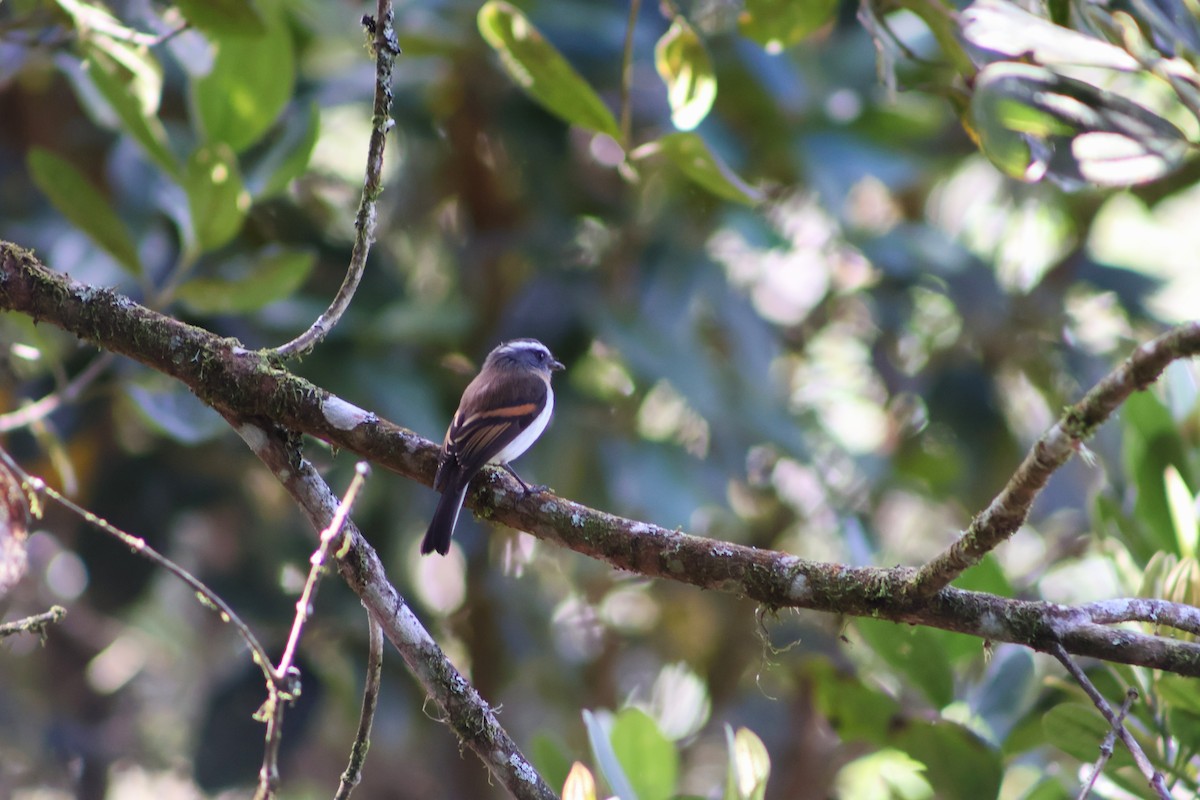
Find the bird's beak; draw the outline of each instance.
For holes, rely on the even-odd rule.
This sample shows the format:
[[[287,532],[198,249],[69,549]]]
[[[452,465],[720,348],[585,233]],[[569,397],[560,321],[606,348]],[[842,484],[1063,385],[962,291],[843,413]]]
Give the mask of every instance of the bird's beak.
[[[565,369],[565,366],[560,362],[556,360],[552,360],[549,366],[552,371],[561,371]]]

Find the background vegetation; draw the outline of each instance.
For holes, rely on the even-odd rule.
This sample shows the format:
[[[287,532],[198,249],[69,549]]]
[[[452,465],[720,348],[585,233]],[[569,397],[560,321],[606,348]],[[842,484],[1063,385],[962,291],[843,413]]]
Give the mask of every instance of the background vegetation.
[[[920,565],[947,546],[1003,486],[1034,440],[1137,344],[1194,315],[1200,295],[1196,138],[1200,31],[1193,3],[1146,0],[1122,9],[1060,2],[1029,9],[983,0],[964,10],[930,2],[834,4],[826,0],[615,4],[564,0],[507,4],[422,0],[397,8],[399,56],[375,245],[352,309],[327,340],[291,369],[363,408],[438,441],[475,364],[502,338],[537,336],[564,362],[554,426],[518,465],[523,475],[586,505],[707,537],[851,565]],[[1073,798],[1090,775],[1108,726],[1056,661],[1021,647],[875,620],[764,609],[745,599],[627,573],[507,528],[464,519],[446,559],[416,553],[436,495],[414,482],[376,470],[354,512],[397,587],[553,788],[579,759],[619,791],[606,737],[640,798],[756,795],[727,782],[728,748],[766,746],[769,798]],[[372,117],[373,61],[359,17],[376,11],[360,3],[269,0],[177,3],[6,0],[0,10],[0,234],[64,273],[258,348],[278,345],[305,329],[335,294],[348,263]],[[26,543],[28,572],[0,601],[7,618],[65,605],[69,616],[44,637],[8,637],[0,651],[0,796],[188,797],[253,785],[262,756],[262,678],[237,637],[176,580],[51,503]],[[16,313],[0,314],[0,444],[25,468],[186,567],[216,590],[277,651],[285,640],[313,541],[288,497],[221,418],[173,380]],[[1136,395],[1050,483],[1024,527],[955,586],[1064,604],[1140,595],[1196,604],[1197,403],[1196,366],[1177,361],[1153,390]],[[367,636],[358,598],[327,580],[300,649],[304,692],[286,717],[282,767],[285,797],[328,797],[354,737]],[[396,660],[389,657],[361,797],[503,797]],[[1114,706],[1135,686],[1130,725],[1179,798],[1196,793],[1200,698],[1191,680],[1139,668],[1084,662]],[[1148,789],[1119,743],[1094,796],[1143,796]],[[305,453],[338,492],[350,481],[355,458],[307,441]],[[71,403],[30,423],[22,403],[70,386]]]

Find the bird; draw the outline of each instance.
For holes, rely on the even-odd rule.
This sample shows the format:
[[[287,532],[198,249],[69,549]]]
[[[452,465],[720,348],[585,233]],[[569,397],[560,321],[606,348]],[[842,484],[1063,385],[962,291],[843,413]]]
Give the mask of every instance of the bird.
[[[480,371],[466,388],[444,438],[433,487],[442,494],[420,547],[421,555],[436,552],[446,556],[470,481],[487,464],[497,465],[509,472],[521,485],[527,495],[534,490],[509,466],[509,462],[523,454],[545,431],[553,414],[554,404],[551,375],[565,368],[540,341],[530,338],[521,338],[501,343],[488,354]]]

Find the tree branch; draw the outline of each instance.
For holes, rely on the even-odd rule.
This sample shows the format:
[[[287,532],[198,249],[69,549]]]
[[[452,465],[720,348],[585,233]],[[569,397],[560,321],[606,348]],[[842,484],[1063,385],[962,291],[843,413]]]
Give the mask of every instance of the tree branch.
[[[1099,776],[1112,756],[1117,732],[1116,727],[1110,727],[1100,746],[1100,754],[1095,763],[1090,777],[1077,796],[1078,800],[1087,800]],[[1116,724],[1122,725],[1132,705],[1138,698],[1138,691],[1130,686],[1121,707],[1116,715]]]
[[[17,410],[0,414],[0,433],[8,432],[31,425],[45,418],[66,404],[73,402],[99,377],[105,372],[114,359],[112,353],[104,353],[97,357],[77,375],[64,385],[36,401],[27,404]]]
[[[475,752],[497,780],[517,800],[553,800],[556,796],[498,722],[493,710],[449,660],[386,577],[382,562],[349,518],[343,528],[344,543],[337,555],[339,572],[383,630],[427,694],[440,708],[444,718],[465,745]],[[336,511],[338,499],[284,431],[275,426],[242,421],[227,415],[228,421],[294,499],[316,531],[327,529]]]
[[[191,589],[200,603],[218,614],[220,619],[235,630],[252,653],[254,661],[260,668],[268,685],[282,684],[287,676],[273,668],[265,650],[248,626],[224,599],[186,569],[153,548],[142,538],[124,531],[79,505],[48,485],[40,478],[26,473],[4,449],[0,448],[0,463],[19,478],[23,486],[39,496],[43,494],[87,523],[127,546],[131,552],[142,557],[179,579]]]
[[[382,629],[376,618],[368,611],[367,615],[369,638],[367,666],[359,724],[351,750],[347,767],[341,776],[338,789],[333,800],[348,800],[353,790],[360,783],[364,761],[370,746],[370,736],[380,690],[383,653],[383,638]]]
[[[349,265],[342,284],[330,305],[303,334],[275,349],[276,355],[284,358],[306,354],[324,339],[348,308],[363,274],[371,246],[374,241],[377,215],[376,202],[382,191],[382,167],[387,134],[394,124],[391,114],[392,93],[391,86],[394,63],[400,51],[394,28],[394,14],[391,0],[378,0],[376,18],[368,29],[373,35],[373,48],[376,59],[376,75],[373,106],[373,123],[369,143],[364,185],[355,222],[355,238]]]
[[[286,683],[267,681],[268,698],[257,716],[267,717],[266,743],[256,798],[269,800],[275,796],[279,782],[278,757],[282,736],[282,721],[285,705],[298,695],[300,674],[294,660],[304,626],[309,618],[325,563],[335,542],[340,541],[348,516],[369,472],[366,462],[356,464],[356,473],[328,523],[319,533],[319,547],[310,558],[310,570],[297,603],[291,631],[279,663],[273,671]]]
[[[61,622],[65,617],[67,612],[62,606],[54,605],[48,611],[6,623],[0,624],[0,639],[23,633],[32,633],[44,638],[49,625]]]
[[[1111,727],[1126,745],[1147,782],[1161,800],[1171,800],[1171,795],[1167,788],[1162,774],[1154,768],[1140,745],[1116,715],[1109,704],[1079,666],[1074,661],[1061,647],[1055,647],[1050,651],[1064,666],[1081,687],[1108,722]]]
[[[925,625],[1048,651],[1059,643],[1069,653],[1200,677],[1200,644],[1110,627],[1100,623],[1137,618],[1102,607],[1076,607],[1009,599],[947,587],[925,598],[912,590],[916,569],[846,567],[694,536],[595,510],[545,492],[525,496],[514,479],[491,469],[473,485],[467,504],[492,519],[602,560],[620,569],[747,597],[769,608],[793,607]],[[85,286],[48,270],[25,250],[0,242],[0,307],[51,322],[101,347],[122,354],[176,378],[238,426],[239,420],[264,419],[355,453],[404,476],[429,485],[436,468],[438,446],[404,428],[393,425],[280,368],[262,354],[246,350],[240,344],[149,310],[113,292]],[[1200,349],[1200,326],[1191,323],[1139,348],[1129,361],[1094,388],[1054,430],[1071,430],[1063,448],[1091,433],[1129,393],[1150,383],[1170,361]],[[380,590],[373,606],[410,614],[394,591]],[[1023,464],[1021,486],[1027,507],[1040,487]],[[239,431],[248,442],[264,436],[260,427],[242,425]],[[373,576],[371,562],[364,560],[354,574]],[[1128,613],[1139,601],[1122,601]],[[1172,613],[1185,622],[1187,616],[1177,608]],[[1042,484],[1049,473],[1039,466]]]
[[[1122,365],[1105,377],[1077,403],[1067,408],[1057,423],[1038,440],[1002,491],[981,514],[974,518],[964,535],[946,550],[919,569],[904,593],[918,597],[926,597],[937,592],[1015,533],[1027,518],[1031,505],[1054,472],[1063,465],[1094,432],[1133,392],[1144,389],[1156,380],[1171,361],[1200,354],[1200,323],[1194,322],[1178,327],[1135,349]]]
[[[1100,624],[1110,624],[1126,622],[1143,622],[1175,629],[1200,636],[1200,608],[1193,606],[1156,599],[1142,598],[1120,598],[1089,603],[1075,608],[1076,612],[1083,615],[1090,622]]]

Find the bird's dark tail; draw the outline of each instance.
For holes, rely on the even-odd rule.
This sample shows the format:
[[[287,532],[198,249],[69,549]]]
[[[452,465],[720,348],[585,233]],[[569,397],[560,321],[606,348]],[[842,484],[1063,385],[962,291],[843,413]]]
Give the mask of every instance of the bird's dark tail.
[[[442,555],[447,555],[450,543],[465,497],[467,486],[460,487],[451,485],[445,487],[420,547],[420,551],[422,555],[435,551]]]

